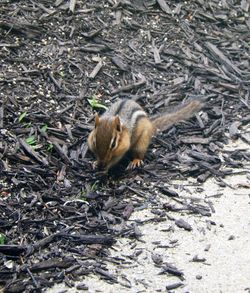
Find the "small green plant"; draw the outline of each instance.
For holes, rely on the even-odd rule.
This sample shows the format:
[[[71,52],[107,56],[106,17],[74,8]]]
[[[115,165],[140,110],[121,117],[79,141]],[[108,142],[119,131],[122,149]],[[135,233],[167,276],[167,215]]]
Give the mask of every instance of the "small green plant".
[[[45,123],[41,129],[41,131],[45,133],[46,131],[47,133],[48,125],[46,124]]]
[[[92,108],[101,108],[107,110],[107,107],[104,105],[98,102],[97,96],[95,94],[92,98],[88,99],[87,99]]]
[[[95,190],[96,192],[99,188],[98,184],[99,182],[97,181],[95,182],[91,185],[87,184],[84,189],[81,190],[80,194],[80,198],[85,201],[87,202],[88,200],[88,198],[86,198],[86,195],[91,193],[95,193]]]
[[[53,144],[51,143],[49,143],[47,149],[48,151],[52,151],[53,147]]]
[[[24,126],[26,128],[30,128],[32,124],[31,122],[27,122],[29,123],[25,123]]]
[[[96,191],[98,188],[98,182],[97,181],[95,182],[94,183],[91,187],[90,190],[92,191]]]
[[[37,141],[34,135],[32,135],[26,139],[26,143],[30,145],[31,146],[35,146],[37,143]]]
[[[64,71],[60,71],[59,74],[62,78],[66,76],[65,75]]]
[[[34,135],[32,135],[26,139],[26,143],[31,146],[34,150],[38,149],[40,147],[37,142],[37,141]]]
[[[6,242],[6,236],[0,233],[0,245],[4,245]]]
[[[19,117],[18,120],[20,124],[26,116],[27,114],[27,112],[23,112]]]

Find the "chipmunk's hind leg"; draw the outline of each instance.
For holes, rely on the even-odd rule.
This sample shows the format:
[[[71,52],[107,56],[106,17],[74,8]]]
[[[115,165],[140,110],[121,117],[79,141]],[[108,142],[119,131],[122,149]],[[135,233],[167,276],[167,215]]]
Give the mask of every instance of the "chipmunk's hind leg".
[[[143,159],[150,143],[153,133],[153,127],[151,122],[147,117],[143,117],[137,122],[137,126],[133,135],[133,140],[131,144],[132,161],[130,163],[128,167],[128,169],[133,169],[137,167],[140,167],[143,163]]]

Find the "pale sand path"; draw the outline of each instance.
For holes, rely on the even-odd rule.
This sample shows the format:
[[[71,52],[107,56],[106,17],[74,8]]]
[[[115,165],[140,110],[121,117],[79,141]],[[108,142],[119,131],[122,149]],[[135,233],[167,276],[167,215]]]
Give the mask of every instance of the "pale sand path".
[[[242,175],[226,176],[225,181],[237,189],[219,187],[215,179],[209,179],[203,186],[205,192],[197,193],[197,187],[188,186],[187,189],[192,192],[192,196],[209,200],[213,203],[215,211],[211,217],[204,217],[175,213],[170,214],[175,218],[184,218],[193,228],[192,232],[188,232],[175,226],[173,222],[169,220],[158,223],[150,223],[139,226],[142,233],[141,242],[137,242],[136,248],[130,249],[134,245],[127,239],[119,239],[114,248],[110,250],[112,255],[120,256],[129,261],[128,255],[132,255],[136,251],[143,249],[136,262],[132,261],[136,266],[132,268],[124,268],[108,264],[109,272],[119,276],[118,281],[122,283],[126,283],[124,276],[131,282],[132,288],[128,289],[120,284],[109,284],[95,276],[87,276],[83,281],[89,288],[88,292],[166,292],[166,285],[179,282],[178,278],[167,275],[159,275],[161,269],[155,266],[152,260],[152,254],[158,253],[163,257],[163,261],[174,264],[179,269],[183,270],[186,279],[182,282],[186,285],[171,292],[197,292],[222,293],[249,292],[246,288],[250,288],[250,189],[237,187],[238,183],[250,184],[250,173]],[[148,209],[141,211],[137,211],[132,214],[131,220],[153,218],[154,216]],[[172,240],[177,240],[175,248],[157,248],[152,242],[159,241],[163,244],[170,245]],[[230,145],[230,149],[241,148],[248,148],[249,146],[240,142]],[[46,292],[58,292],[66,287],[61,284]],[[197,254],[199,258],[206,258],[205,262],[193,262],[192,260]],[[176,189],[181,196],[191,196],[188,192]],[[182,185],[191,185],[195,180],[190,178]],[[208,221],[214,221],[215,224],[208,229]],[[162,203],[169,201],[169,198],[161,198]],[[167,233],[166,229],[172,226],[174,230]],[[80,291],[70,288],[66,292],[75,292]],[[224,193],[219,197],[210,197],[219,193]],[[202,279],[197,279],[198,275]],[[208,251],[204,250],[209,247]]]

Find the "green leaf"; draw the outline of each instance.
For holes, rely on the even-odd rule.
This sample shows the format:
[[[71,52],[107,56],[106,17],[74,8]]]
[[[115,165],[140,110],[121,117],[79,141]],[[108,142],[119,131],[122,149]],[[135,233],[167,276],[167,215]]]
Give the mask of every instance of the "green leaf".
[[[41,129],[41,131],[45,133],[47,131],[48,127],[47,123],[46,125],[45,123],[44,125]]]
[[[95,182],[94,183],[91,187],[91,191],[96,191],[98,188],[98,184],[99,183]]]
[[[32,124],[31,123],[30,121],[29,123],[25,123],[24,126],[26,128],[30,128]]]
[[[6,241],[6,236],[0,233],[0,245],[3,245]]]
[[[31,146],[36,144],[36,139],[34,135],[31,136],[26,139],[26,143],[30,145],[31,145]]]
[[[51,151],[53,149],[53,145],[54,144],[50,143],[47,148],[48,151]]]
[[[91,99],[87,99],[92,108],[101,108],[107,110],[107,107],[104,105],[98,102],[98,101],[94,95]]]
[[[22,122],[22,120],[26,117],[27,113],[28,112],[23,112],[19,117],[18,121],[20,122],[18,123]]]
[[[61,77],[64,77],[65,75],[64,71],[60,71],[59,73]]]

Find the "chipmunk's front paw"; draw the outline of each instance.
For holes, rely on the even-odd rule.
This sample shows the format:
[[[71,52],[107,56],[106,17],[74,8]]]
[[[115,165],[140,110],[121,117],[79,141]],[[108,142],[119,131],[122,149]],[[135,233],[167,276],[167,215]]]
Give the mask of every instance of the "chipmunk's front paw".
[[[135,169],[137,167],[141,167],[143,164],[143,160],[137,159],[133,159],[132,163],[131,161],[127,168],[128,169]]]

